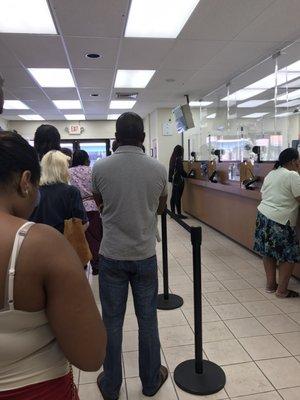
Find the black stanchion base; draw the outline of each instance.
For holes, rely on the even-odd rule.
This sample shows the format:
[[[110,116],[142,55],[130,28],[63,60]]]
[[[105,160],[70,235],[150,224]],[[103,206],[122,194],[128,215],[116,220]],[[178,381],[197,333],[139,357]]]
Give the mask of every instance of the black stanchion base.
[[[195,371],[195,360],[189,360],[182,363],[177,366],[174,372],[174,379],[179,388],[186,392],[196,395],[208,395],[216,393],[223,389],[225,385],[226,381],[226,377],[224,372],[221,367],[209,361],[203,360],[203,373],[198,375]]]
[[[180,296],[172,294],[169,294],[168,299],[165,299],[164,294],[159,294],[157,300],[157,308],[161,310],[171,310],[179,308],[183,305],[183,300]]]

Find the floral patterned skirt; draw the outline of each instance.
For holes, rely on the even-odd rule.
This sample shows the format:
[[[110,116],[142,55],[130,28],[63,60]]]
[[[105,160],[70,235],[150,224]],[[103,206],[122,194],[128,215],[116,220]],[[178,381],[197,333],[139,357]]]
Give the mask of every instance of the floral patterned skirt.
[[[276,259],[278,263],[282,263],[286,262],[291,263],[296,263],[300,262],[299,242],[294,228],[288,225],[283,225],[269,219],[259,212],[258,212],[257,216],[254,246],[254,250],[263,256],[265,256]]]

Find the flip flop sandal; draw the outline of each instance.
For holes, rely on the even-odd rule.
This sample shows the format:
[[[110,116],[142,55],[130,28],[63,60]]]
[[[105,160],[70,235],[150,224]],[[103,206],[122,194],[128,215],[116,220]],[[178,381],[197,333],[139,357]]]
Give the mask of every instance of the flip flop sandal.
[[[277,290],[278,286],[277,284],[274,288],[270,288],[266,287],[265,290],[265,292],[271,294],[271,293],[275,293]]]
[[[166,381],[168,377],[168,373],[169,375],[167,368],[165,366],[161,366],[160,369],[160,378],[161,380],[159,385],[155,392],[151,394],[146,394],[143,390],[143,395],[147,396],[148,397],[152,397],[156,395],[157,393],[161,388]]]
[[[279,298],[285,299],[286,298],[298,298],[300,295],[298,292],[292,290],[288,290],[286,295],[284,296],[278,296],[277,294],[275,295]]]

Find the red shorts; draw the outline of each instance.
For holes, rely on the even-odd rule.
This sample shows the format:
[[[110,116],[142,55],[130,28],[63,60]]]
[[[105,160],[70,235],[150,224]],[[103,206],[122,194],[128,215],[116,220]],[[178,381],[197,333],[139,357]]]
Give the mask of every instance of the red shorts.
[[[12,390],[1,392],[0,390],[0,400],[67,400],[79,400],[77,390],[73,383],[72,373],[70,373],[62,377],[48,381]]]

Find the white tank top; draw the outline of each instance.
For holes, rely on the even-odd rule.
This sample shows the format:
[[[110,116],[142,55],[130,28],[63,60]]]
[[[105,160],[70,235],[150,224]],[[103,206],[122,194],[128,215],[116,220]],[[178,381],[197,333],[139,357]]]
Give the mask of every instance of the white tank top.
[[[29,229],[34,224],[30,222],[23,225],[16,234],[8,270],[8,282],[7,293],[5,300],[5,308],[0,311],[0,392],[8,390],[15,389],[61,377],[65,375],[69,372],[69,365],[58,344],[51,330],[44,310],[36,312],[25,312],[14,309],[14,280],[16,263],[20,249]]]

